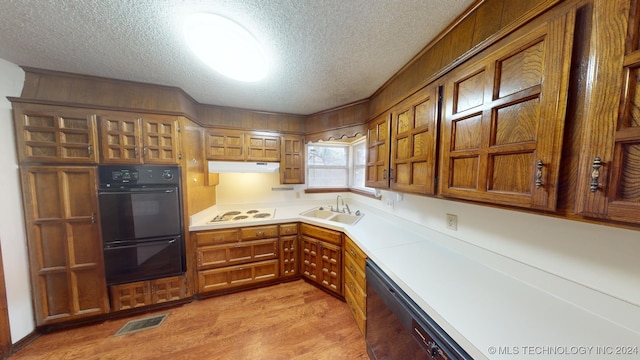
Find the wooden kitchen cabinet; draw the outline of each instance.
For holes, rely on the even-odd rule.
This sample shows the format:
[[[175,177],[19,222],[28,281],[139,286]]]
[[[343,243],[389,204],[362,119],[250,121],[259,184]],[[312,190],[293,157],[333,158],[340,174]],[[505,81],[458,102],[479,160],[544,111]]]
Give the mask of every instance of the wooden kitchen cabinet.
[[[109,308],[102,250],[102,244],[97,217],[98,210],[96,172],[95,167],[23,166],[21,172],[32,288],[37,326],[46,325],[107,313]]]
[[[177,164],[181,157],[179,143],[180,124],[178,118],[172,116],[154,115],[119,112],[110,112],[98,115],[100,127],[101,162],[107,164],[115,163],[120,164],[138,164],[142,163],[153,164]]]
[[[109,286],[112,311],[118,311],[167,302],[180,300],[190,296],[185,275],[137,282]]]
[[[585,121],[581,146],[579,172],[576,190],[576,213],[581,215],[639,224],[640,220],[640,114],[638,110],[640,103],[640,2],[636,0],[615,0],[601,3],[595,9],[594,17],[599,20],[599,31],[592,32],[591,46],[598,55],[597,66],[593,65],[597,81],[593,83],[585,101],[586,111],[589,121]]]
[[[279,231],[280,273],[283,278],[289,278],[299,276],[299,251],[298,226],[297,222],[292,224],[285,224],[279,225]]]
[[[278,258],[279,252],[278,225],[266,225],[198,232],[192,235],[196,245],[198,292],[204,293],[257,283],[278,278],[280,269]]]
[[[261,132],[247,132],[239,130],[213,129],[208,129],[205,134],[205,142],[206,156],[208,160],[235,161],[280,161],[280,138],[279,134],[268,134]]]
[[[13,105],[17,145],[19,161],[23,163],[28,162],[82,164],[94,164],[98,163],[97,141],[98,137],[96,117],[95,111],[85,109],[16,102],[14,100]]]
[[[440,108],[438,86],[430,85],[411,96],[393,108],[391,112],[391,153],[389,174],[390,186],[391,190],[429,195],[435,195],[437,148],[437,141],[439,113]]]
[[[295,135],[284,135],[281,139],[280,181],[281,184],[305,184],[305,158],[304,137]]]
[[[367,124],[367,150],[366,175],[365,186],[375,188],[388,188],[390,183],[389,164],[390,136],[390,122],[391,114],[387,112],[379,116]]]
[[[345,236],[344,255],[344,291],[345,299],[361,332],[366,335],[366,299],[367,295],[366,288],[366,263],[367,255],[347,236]]]
[[[444,80],[444,110],[441,141],[440,193],[446,197],[554,211],[556,206],[557,192],[570,69],[575,18],[574,9],[551,18],[530,23],[475,56],[452,71]]]
[[[438,85],[429,85],[409,97],[385,113],[368,123],[367,140],[368,157],[367,159],[366,186],[375,188],[390,189],[403,192],[431,195],[435,195],[438,125],[440,104]]]
[[[342,233],[340,232],[304,223],[300,225],[301,240],[301,275],[305,278],[317,284],[323,288],[339,296],[343,296],[342,283]]]

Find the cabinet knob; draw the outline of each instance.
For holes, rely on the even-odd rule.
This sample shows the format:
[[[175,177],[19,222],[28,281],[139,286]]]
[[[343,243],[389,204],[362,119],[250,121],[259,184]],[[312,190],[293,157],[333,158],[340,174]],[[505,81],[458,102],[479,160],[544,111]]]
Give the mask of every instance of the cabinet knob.
[[[590,192],[595,193],[598,189],[600,187],[599,182],[600,172],[600,168],[602,165],[602,161],[600,157],[596,156],[593,161],[592,166],[591,178],[590,187]]]

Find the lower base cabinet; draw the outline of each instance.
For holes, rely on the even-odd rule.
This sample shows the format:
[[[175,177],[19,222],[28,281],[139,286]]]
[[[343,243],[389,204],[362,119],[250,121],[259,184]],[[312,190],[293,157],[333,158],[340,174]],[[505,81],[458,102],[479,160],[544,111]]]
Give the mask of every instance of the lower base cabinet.
[[[345,299],[362,333],[365,334],[366,330],[366,274],[365,269],[367,256],[362,251],[349,237],[345,236],[344,257],[345,291]]]
[[[199,293],[208,292],[230,288],[243,285],[251,284],[278,278],[278,259],[270,260],[228,267],[199,271],[198,274]]]
[[[190,295],[188,289],[186,278],[185,276],[170,277],[145,281],[115,285],[110,286],[110,291],[111,307],[112,311],[118,311],[167,302],[180,300]]]
[[[337,295],[343,296],[342,275],[342,232],[331,230],[308,224],[300,224],[301,241],[301,275],[305,278],[315,283]]]

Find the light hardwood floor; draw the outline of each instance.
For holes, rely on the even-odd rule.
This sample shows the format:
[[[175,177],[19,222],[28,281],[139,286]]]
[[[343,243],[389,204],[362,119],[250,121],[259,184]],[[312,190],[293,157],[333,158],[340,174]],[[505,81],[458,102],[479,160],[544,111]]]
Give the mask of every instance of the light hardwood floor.
[[[195,301],[178,307],[122,319],[106,321],[102,323],[43,335],[27,346],[13,355],[9,359],[232,359],[237,360],[252,359],[333,359],[367,359],[364,336],[360,332],[345,303],[301,280],[243,292]],[[117,337],[113,336],[127,321],[163,313],[169,313],[163,324],[156,328]]]

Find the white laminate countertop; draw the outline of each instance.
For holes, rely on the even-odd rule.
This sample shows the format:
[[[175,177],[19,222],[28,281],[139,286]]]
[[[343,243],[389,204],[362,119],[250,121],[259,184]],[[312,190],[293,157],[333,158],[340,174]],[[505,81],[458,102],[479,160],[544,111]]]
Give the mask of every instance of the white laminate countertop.
[[[626,306],[623,311],[628,313],[628,323],[615,322],[521,279],[506,269],[526,266],[522,264],[503,265],[510,261],[493,254],[484,254],[481,249],[452,237],[373,209],[358,207],[365,215],[356,225],[346,225],[325,220],[301,216],[299,213],[323,204],[304,203],[297,205],[277,205],[275,216],[271,219],[252,222],[206,224],[218,210],[211,208],[193,216],[190,231],[195,231],[300,221],[345,232],[367,255],[464,349],[475,359],[640,359],[640,309],[634,306]],[[542,274],[553,281],[559,281],[548,274]],[[600,295],[595,291],[591,290],[595,299]],[[494,266],[493,260],[502,266]]]

